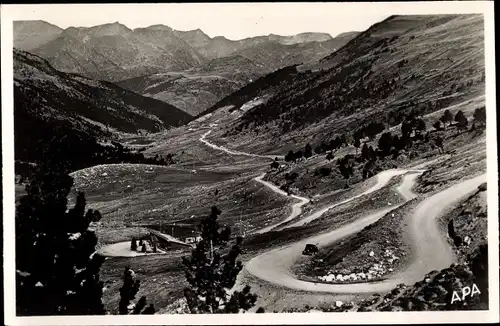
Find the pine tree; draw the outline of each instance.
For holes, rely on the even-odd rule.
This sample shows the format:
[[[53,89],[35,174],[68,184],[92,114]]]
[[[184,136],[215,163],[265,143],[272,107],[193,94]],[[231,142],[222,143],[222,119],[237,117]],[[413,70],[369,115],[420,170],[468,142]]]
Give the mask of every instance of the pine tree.
[[[455,116],[454,120],[457,122],[457,129],[459,130],[463,130],[467,129],[468,121],[464,114],[460,109]]]
[[[370,158],[370,154],[368,146],[365,142],[364,144],[361,151],[361,157],[365,160],[369,160]]]
[[[415,133],[419,136],[424,132],[426,131],[426,125],[424,120],[422,119],[415,119],[414,130],[415,128]]]
[[[440,119],[441,123],[442,121],[444,126],[446,129],[446,123],[448,123],[448,124],[452,122],[453,117],[452,113],[448,110],[445,110],[445,111]]]
[[[393,138],[391,133],[390,132],[386,132],[381,135],[381,136],[378,143],[379,150],[381,151],[382,155],[388,155],[393,145]]]
[[[147,303],[146,297],[142,296],[137,302],[131,306],[130,302],[134,300],[137,293],[138,293],[140,286],[140,281],[135,279],[135,272],[128,267],[125,267],[123,278],[123,284],[119,291],[120,291],[120,298],[118,310],[119,314],[123,315],[130,314],[154,314],[155,310],[154,305],[150,304],[147,308],[144,308]]]
[[[433,127],[437,130],[441,130],[442,128],[442,122],[440,120],[436,120],[433,125]]]
[[[303,156],[306,158],[308,158],[312,156],[312,148],[310,144],[308,142],[305,146]]]
[[[477,108],[474,112],[473,116],[474,120],[474,124],[478,124],[480,126],[484,126],[486,122],[486,113],[484,105],[483,107]]]
[[[340,172],[345,179],[348,180],[349,178],[353,173],[353,167],[354,169],[353,163],[350,159],[351,157],[350,155],[346,155],[341,159],[338,160],[337,164]]]
[[[67,212],[67,198],[74,181],[69,175],[69,164],[65,157],[69,150],[64,145],[64,141],[58,138],[47,142],[48,147],[41,146],[42,155],[26,188],[26,195],[21,198],[16,210],[16,252],[23,253],[16,255],[16,286],[17,314],[22,315],[98,315],[106,313],[101,300],[102,292],[102,283],[99,279],[99,269],[105,259],[94,251],[97,241],[94,231],[89,230],[89,224],[99,216],[93,211],[85,211],[86,200],[83,193],[78,193],[75,206]]]
[[[413,129],[413,125],[412,121],[406,120],[402,122],[401,127],[401,138],[404,139],[405,143],[408,143],[411,137],[411,136]]]
[[[360,139],[356,137],[354,140],[353,144],[356,150],[356,154],[357,156],[357,152],[361,144],[360,141]]]
[[[236,260],[241,251],[242,237],[237,237],[234,245],[228,249],[231,231],[228,227],[222,227],[217,220],[221,212],[215,205],[211,210],[211,214],[201,221],[202,239],[192,252],[191,257],[183,257],[186,277],[189,286],[183,290],[191,313],[238,313],[249,309],[254,306],[257,296],[249,292],[251,287],[247,286],[240,292],[236,291],[229,295],[229,291],[235,284],[237,275],[243,268],[242,262]]]
[[[293,150],[290,150],[285,156],[284,158],[286,162],[290,162],[295,160],[295,156]]]
[[[441,153],[443,150],[443,138],[439,136],[437,137],[436,137],[434,141],[436,145],[440,150]]]

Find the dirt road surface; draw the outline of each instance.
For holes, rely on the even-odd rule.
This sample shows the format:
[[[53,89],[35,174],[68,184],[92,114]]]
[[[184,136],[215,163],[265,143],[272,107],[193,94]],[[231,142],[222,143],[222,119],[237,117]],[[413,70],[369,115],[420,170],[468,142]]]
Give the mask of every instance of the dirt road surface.
[[[296,199],[300,201],[292,205],[292,212],[287,218],[280,222],[266,227],[256,231],[255,233],[264,233],[269,231],[281,225],[282,224],[294,219],[295,218],[300,215],[302,211],[301,207],[310,202],[311,201],[307,198],[296,195],[291,195],[289,196]],[[273,191],[283,196],[288,196],[288,194],[275,185],[269,182],[263,180],[265,173],[253,179],[269,188]]]
[[[347,225],[330,232],[308,238],[287,246],[277,248],[255,257],[246,264],[245,268],[250,274],[273,284],[297,290],[316,292],[343,293],[377,293],[389,291],[401,283],[412,284],[422,279],[428,272],[448,267],[453,261],[453,253],[439,229],[437,220],[446,210],[476,189],[482,183],[486,181],[486,174],[457,184],[423,200],[407,218],[410,218],[408,235],[414,249],[412,257],[412,263],[404,270],[385,280],[377,282],[367,282],[352,284],[334,284],[316,283],[299,280],[291,272],[292,265],[301,255],[303,249],[307,243],[317,244],[319,247],[326,246],[345,237],[360,231],[365,227],[375,222],[386,214],[401,205],[395,206],[370,214]],[[413,173],[405,176],[402,183],[398,188],[403,190],[402,195],[409,198],[415,195],[411,192],[417,175]]]
[[[211,132],[213,130],[209,130],[200,137],[199,140],[206,145],[214,149],[222,151],[228,154],[235,155],[263,158],[273,160],[277,157],[280,159],[283,159],[283,156],[277,155],[261,155],[243,152],[232,150],[230,150],[222,146],[214,145],[216,144],[211,143],[205,139]]]

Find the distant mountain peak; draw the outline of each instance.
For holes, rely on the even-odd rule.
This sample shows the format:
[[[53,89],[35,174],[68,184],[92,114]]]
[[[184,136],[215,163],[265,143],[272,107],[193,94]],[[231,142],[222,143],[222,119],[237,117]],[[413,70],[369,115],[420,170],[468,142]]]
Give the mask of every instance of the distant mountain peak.
[[[170,31],[174,30],[170,27],[162,24],[154,24],[156,25],[152,25],[145,28],[143,29],[155,30],[159,30]]]
[[[26,26],[43,26],[50,27],[61,30],[62,32],[62,28],[58,27],[60,26],[55,25],[43,20],[16,20],[18,21],[14,21],[13,23],[15,27]]]
[[[61,33],[63,29],[57,26],[42,20],[21,20],[19,21],[14,21],[13,26],[14,46],[26,50],[31,50],[56,38]]]
[[[100,35],[115,35],[119,34],[132,32],[133,31],[126,26],[116,21],[117,22],[90,27],[88,30]]]
[[[228,40],[226,37],[222,36],[216,36],[212,39],[217,40]]]
[[[63,36],[65,34],[73,36],[103,36],[127,34],[133,31],[126,26],[116,21],[117,22],[103,24],[90,27],[69,27],[62,31]]]

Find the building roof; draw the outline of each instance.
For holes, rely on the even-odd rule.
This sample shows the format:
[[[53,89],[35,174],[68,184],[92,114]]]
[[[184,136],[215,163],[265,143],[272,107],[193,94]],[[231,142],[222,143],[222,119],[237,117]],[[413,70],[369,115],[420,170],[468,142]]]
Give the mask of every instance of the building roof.
[[[166,241],[183,245],[191,247],[193,246],[184,242],[179,239],[174,237],[170,235],[165,234],[158,231],[157,230],[149,229],[150,233]]]

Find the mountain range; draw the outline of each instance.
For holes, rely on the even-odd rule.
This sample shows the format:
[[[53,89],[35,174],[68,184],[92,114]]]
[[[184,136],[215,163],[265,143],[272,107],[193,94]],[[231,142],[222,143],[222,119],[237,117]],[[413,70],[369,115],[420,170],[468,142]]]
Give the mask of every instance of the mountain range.
[[[89,27],[71,27],[64,29],[43,21],[15,21],[14,26],[14,47],[37,55],[46,59],[54,68],[64,72],[75,73],[92,79],[119,82],[125,88],[176,106],[193,115],[198,114],[232,92],[261,76],[283,67],[301,63],[315,62],[337,50],[359,33],[357,32],[344,33],[334,38],[326,33],[305,33],[289,36],[283,36],[272,34],[236,40],[230,40],[222,36],[210,37],[199,29],[190,31],[178,31],[164,25],[153,25],[148,27],[132,29],[118,22]],[[200,92],[192,92],[197,88]]]
[[[143,28],[130,29],[124,25],[117,22],[89,27],[71,27],[64,29],[43,21],[15,21],[14,26],[14,47],[39,55],[47,59],[53,67],[62,71],[78,73],[90,78],[117,81],[154,73],[180,71],[201,66],[211,60],[238,54],[246,56],[258,64],[263,64],[269,69],[276,69],[284,64],[288,66],[290,59],[283,59],[281,63],[277,63],[275,58],[268,60],[274,52],[280,51],[279,57],[295,56],[297,52],[308,51],[301,59],[308,61],[316,59],[330,53],[341,46],[349,36],[354,37],[356,32],[340,35],[339,39],[333,38],[328,33],[303,33],[291,36],[283,36],[272,34],[236,40],[230,40],[222,36],[211,38],[199,29],[191,31],[178,31],[164,25],[154,25]],[[257,48],[266,53],[265,57],[260,57],[255,53]]]

